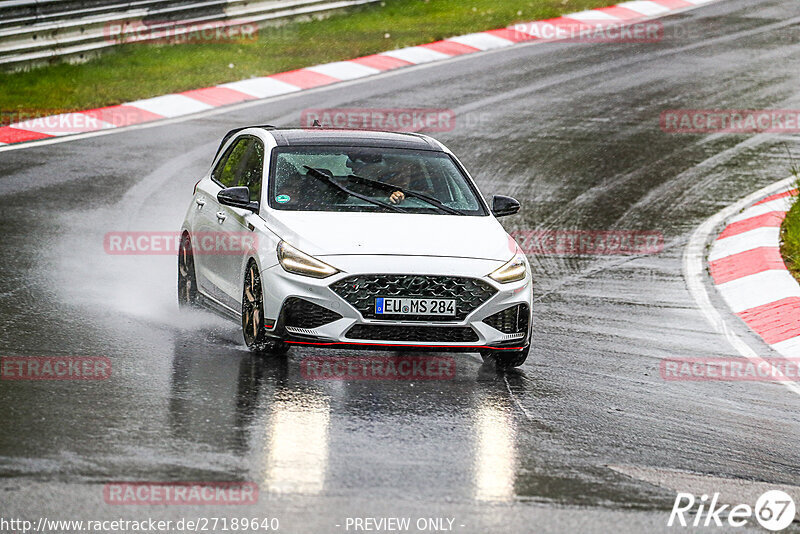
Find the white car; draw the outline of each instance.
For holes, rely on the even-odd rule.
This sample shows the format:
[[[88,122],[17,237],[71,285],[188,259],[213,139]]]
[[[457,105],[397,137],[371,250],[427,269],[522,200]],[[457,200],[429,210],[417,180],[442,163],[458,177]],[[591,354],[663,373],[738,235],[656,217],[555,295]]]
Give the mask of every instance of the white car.
[[[198,182],[182,227],[178,267],[178,298],[181,306],[202,305],[242,323],[245,344],[258,351],[282,352],[292,345],[400,350],[479,352],[485,359],[492,356],[500,367],[520,366],[528,356],[532,324],[532,276],[527,258],[495,218],[516,213],[521,207],[512,197],[494,196],[490,208],[459,160],[439,142],[425,135],[350,130],[286,129],[257,126],[233,130],[224,137],[209,173]]]

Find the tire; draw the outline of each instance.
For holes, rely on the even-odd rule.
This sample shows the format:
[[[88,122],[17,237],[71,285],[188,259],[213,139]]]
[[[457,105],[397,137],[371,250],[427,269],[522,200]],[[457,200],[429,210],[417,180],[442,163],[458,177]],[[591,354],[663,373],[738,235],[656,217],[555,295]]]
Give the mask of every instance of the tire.
[[[178,256],[178,273],[177,288],[178,304],[180,309],[195,308],[198,304],[198,295],[197,282],[193,256],[193,251],[190,237],[188,234],[184,234],[181,239]]]
[[[521,350],[509,351],[482,351],[481,355],[484,361],[494,360],[496,368],[501,369],[509,369],[521,366],[527,359],[530,349],[530,344]]]
[[[263,322],[265,316],[264,312],[262,284],[256,261],[251,261],[248,265],[244,278],[242,302],[242,331],[246,345],[252,350],[257,352],[275,354],[284,354],[289,350],[289,345],[279,340],[275,341],[268,338]]]
[[[282,341],[271,341],[261,348],[261,352],[276,356],[286,355],[290,348],[289,344]]]

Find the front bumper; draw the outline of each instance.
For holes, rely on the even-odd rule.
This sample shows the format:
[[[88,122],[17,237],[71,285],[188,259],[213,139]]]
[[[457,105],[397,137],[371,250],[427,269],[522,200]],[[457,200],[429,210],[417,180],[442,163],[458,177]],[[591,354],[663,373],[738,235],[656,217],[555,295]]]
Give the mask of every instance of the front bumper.
[[[323,260],[346,271],[324,279],[317,279],[291,274],[276,265],[262,271],[267,328],[268,335],[291,343],[332,347],[401,350],[518,350],[529,344],[532,321],[532,281],[529,276],[520,282],[501,284],[485,276],[504,263],[489,260],[444,258],[347,256],[343,257],[327,257]],[[458,278],[476,281],[483,287],[490,287],[492,294],[479,302],[467,313],[459,313],[457,318],[427,318],[416,320],[376,318],[362,306],[358,308],[330,286],[359,275],[385,275],[405,275],[419,277]],[[483,321],[501,311],[524,304],[525,322],[524,332],[504,332],[496,328],[499,322],[490,320],[491,325]],[[298,320],[298,299],[325,309],[321,310],[309,306],[299,308],[313,328]],[[425,296],[444,298],[455,296],[460,288],[450,289],[439,285],[441,294]],[[370,299],[388,295],[366,295]]]

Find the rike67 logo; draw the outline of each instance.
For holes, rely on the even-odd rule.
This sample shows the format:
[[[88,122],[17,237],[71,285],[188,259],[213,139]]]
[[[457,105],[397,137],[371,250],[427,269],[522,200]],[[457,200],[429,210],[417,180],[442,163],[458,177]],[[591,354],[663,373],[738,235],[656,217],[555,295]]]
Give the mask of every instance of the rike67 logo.
[[[703,495],[698,499],[694,494],[678,492],[667,525],[685,527],[743,527],[749,524],[753,518],[764,528],[771,531],[780,531],[788,527],[794,520],[796,511],[794,501],[790,495],[780,490],[769,490],[760,496],[753,507],[748,504],[720,504],[719,499],[720,493],[714,493],[710,500],[708,495]]]

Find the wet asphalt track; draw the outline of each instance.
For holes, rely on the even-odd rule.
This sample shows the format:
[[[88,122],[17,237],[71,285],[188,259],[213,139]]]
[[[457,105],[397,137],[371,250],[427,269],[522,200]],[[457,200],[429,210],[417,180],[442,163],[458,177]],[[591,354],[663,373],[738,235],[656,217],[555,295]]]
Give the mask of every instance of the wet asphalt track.
[[[105,355],[113,361],[113,377],[105,382],[3,382],[0,386],[0,510],[5,517],[84,519],[239,515],[280,518],[283,532],[342,532],[346,516],[454,517],[455,532],[663,530],[677,490],[747,492],[751,481],[800,487],[800,398],[777,384],[664,382],[658,372],[661,357],[732,357],[734,351],[704,320],[687,291],[680,260],[688,235],[704,218],[752,190],[789,175],[785,144],[800,156],[797,135],[667,135],[658,128],[660,111],[677,108],[800,109],[800,4],[793,0],[731,0],[665,19],[666,40],[656,44],[547,44],[519,47],[304,93],[211,117],[0,154],[0,266],[0,352],[4,355]],[[532,357],[519,371],[499,374],[474,354],[459,355],[456,379],[436,382],[308,381],[300,377],[300,361],[318,350],[294,348],[286,360],[258,358],[247,352],[236,326],[206,314],[179,315],[175,303],[175,258],[107,256],[101,242],[108,230],[177,230],[189,202],[192,185],[205,171],[224,131],[246,123],[298,124],[301,110],[312,107],[451,107],[458,115],[456,130],[436,135],[459,155],[487,194],[510,194],[523,202],[523,214],[503,220],[508,229],[619,229],[663,232],[667,246],[660,254],[637,257],[531,257],[537,283]],[[172,481],[247,480],[261,485],[259,505],[241,508],[113,507],[103,504],[102,483],[123,480]],[[768,349],[742,326],[738,332],[768,355]]]

